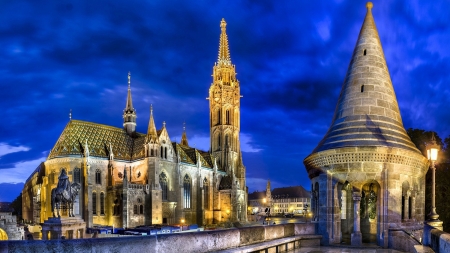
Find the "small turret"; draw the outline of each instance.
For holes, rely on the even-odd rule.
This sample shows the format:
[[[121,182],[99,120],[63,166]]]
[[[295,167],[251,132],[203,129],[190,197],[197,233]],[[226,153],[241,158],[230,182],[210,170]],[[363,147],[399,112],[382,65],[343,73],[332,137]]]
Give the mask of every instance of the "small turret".
[[[183,122],[183,132],[181,140],[181,143],[180,144],[185,146],[189,146],[188,143],[186,132],[185,122],[184,124]]]
[[[124,121],[123,126],[128,135],[132,136],[135,132],[136,126],[136,117],[137,119],[136,111],[133,106],[132,101],[131,90],[130,86],[131,80],[131,75],[129,71],[128,73],[128,92],[127,97],[126,106],[123,113],[123,117]]]

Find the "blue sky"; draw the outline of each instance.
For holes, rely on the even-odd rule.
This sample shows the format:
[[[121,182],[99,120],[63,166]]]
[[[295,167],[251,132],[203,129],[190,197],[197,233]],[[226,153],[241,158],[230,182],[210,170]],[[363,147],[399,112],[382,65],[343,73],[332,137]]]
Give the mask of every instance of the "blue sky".
[[[153,104],[155,121],[158,129],[165,120],[171,140],[179,142],[185,120],[189,143],[202,150],[209,150],[209,109],[207,99],[213,64],[217,59],[221,18],[226,20],[232,62],[236,67],[243,97],[241,101],[241,141],[249,191],[263,190],[269,178],[273,187],[302,185],[309,190],[309,181],[302,161],[314,149],[329,127],[344,77],[366,12],[365,1],[300,1],[296,0],[272,1],[41,1],[17,1],[0,2],[0,29],[1,117],[4,123],[0,125],[0,201],[11,201],[19,194],[23,183],[40,162],[44,161],[69,119],[68,115],[71,108],[75,119],[121,127],[127,92],[127,74],[130,70],[134,106],[138,113],[137,128],[139,132],[146,132],[149,115],[149,105]],[[437,131],[442,138],[450,136],[450,111],[447,106],[450,101],[450,14],[449,4],[444,1],[374,1],[373,13],[399,104],[405,128],[417,128]]]

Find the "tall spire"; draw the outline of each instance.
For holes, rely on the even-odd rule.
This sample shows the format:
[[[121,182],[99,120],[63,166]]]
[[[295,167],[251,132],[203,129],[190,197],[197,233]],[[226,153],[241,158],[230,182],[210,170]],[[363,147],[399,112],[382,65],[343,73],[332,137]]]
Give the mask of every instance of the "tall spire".
[[[357,146],[385,146],[402,148],[418,152],[415,146],[407,135],[403,125],[396,97],[387,66],[377,29],[371,11],[373,4],[369,1],[366,6],[367,11],[344,81],[335,111],[332,123],[329,130],[313,152],[317,152],[335,148]]]
[[[220,65],[231,65],[231,61],[229,49],[228,40],[226,32],[226,27],[227,23],[226,23],[224,18],[222,18],[220,26],[221,28],[220,42],[219,44],[218,63]]]
[[[188,143],[186,132],[185,121],[183,124],[183,132],[181,141],[181,145],[188,146],[189,146]]]
[[[137,115],[132,103],[131,88],[130,86],[131,82],[131,75],[129,71],[128,74],[128,91],[126,105],[123,114],[124,123],[123,124],[124,128],[128,135],[133,135],[135,131],[136,127],[136,121]]]
[[[150,142],[153,141],[153,143],[157,143],[158,141],[157,131],[156,128],[153,116],[153,107],[151,104],[150,109],[150,117],[148,127],[146,142]]]

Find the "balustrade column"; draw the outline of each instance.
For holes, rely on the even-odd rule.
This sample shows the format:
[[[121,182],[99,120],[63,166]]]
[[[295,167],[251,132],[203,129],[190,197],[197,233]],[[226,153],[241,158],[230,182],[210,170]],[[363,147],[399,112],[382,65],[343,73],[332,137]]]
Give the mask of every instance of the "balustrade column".
[[[351,245],[354,246],[361,246],[362,244],[362,236],[360,230],[360,209],[361,193],[357,192],[353,192],[354,208],[354,229],[352,234],[351,235]]]

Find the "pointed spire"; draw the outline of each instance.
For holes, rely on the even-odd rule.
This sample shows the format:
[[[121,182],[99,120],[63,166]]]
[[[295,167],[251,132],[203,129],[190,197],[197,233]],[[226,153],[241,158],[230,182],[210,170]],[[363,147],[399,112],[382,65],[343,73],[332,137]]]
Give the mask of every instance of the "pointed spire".
[[[130,85],[131,81],[131,75],[129,71],[128,74],[128,91],[126,105],[123,114],[124,123],[123,124],[124,128],[128,135],[133,135],[135,131],[136,127],[136,121],[137,115],[132,103],[131,89]]]
[[[189,146],[188,143],[186,132],[185,122],[183,122],[183,132],[181,141],[181,145],[188,146]]]
[[[218,63],[220,65],[222,64],[227,65],[231,65],[231,61],[229,49],[228,40],[226,32],[226,27],[227,23],[226,23],[224,18],[222,18],[220,26],[221,28],[220,42],[219,44]]]
[[[402,121],[395,93],[389,73],[377,29],[371,11],[373,4],[369,1],[366,5],[367,12],[359,34],[341,91],[335,111],[332,123],[328,131],[313,153],[334,148],[362,146],[378,146],[397,147],[419,152],[406,133]]]
[[[126,106],[125,111],[129,111],[130,112],[134,111],[133,104],[132,104],[131,87],[130,88],[131,80],[131,74],[132,73],[128,72],[128,90]]]
[[[153,141],[153,143],[157,143],[158,141],[157,131],[156,128],[153,116],[153,107],[151,104],[150,109],[150,116],[147,133],[147,138],[146,136],[147,141],[146,141],[147,143],[151,141]]]

